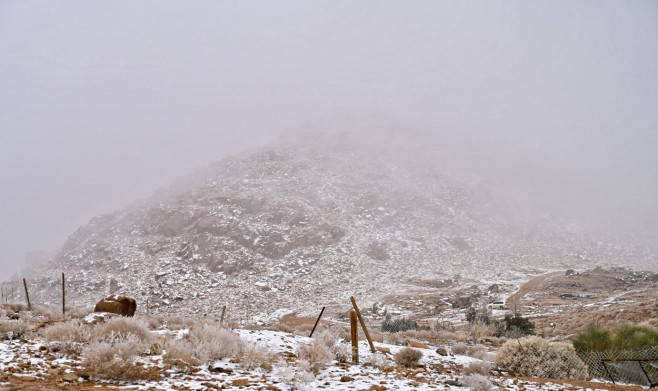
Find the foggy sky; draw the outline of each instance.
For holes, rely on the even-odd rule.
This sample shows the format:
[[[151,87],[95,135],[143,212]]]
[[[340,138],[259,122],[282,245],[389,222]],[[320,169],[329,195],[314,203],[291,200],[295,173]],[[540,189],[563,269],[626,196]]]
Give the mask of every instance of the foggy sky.
[[[96,215],[110,212],[169,183],[172,179],[232,153],[269,142],[286,129],[343,118],[346,123],[395,123],[397,127],[436,132],[493,155],[500,154],[509,165],[510,180],[514,180],[520,162],[532,160],[550,172],[547,176],[560,179],[563,186],[547,199],[596,216],[609,212],[607,224],[623,217],[638,222],[658,215],[658,3],[654,1],[471,2],[313,1],[248,2],[224,1],[0,1],[0,281],[17,272],[27,250],[55,250],[70,233]],[[541,180],[524,171],[518,178],[546,193]]]

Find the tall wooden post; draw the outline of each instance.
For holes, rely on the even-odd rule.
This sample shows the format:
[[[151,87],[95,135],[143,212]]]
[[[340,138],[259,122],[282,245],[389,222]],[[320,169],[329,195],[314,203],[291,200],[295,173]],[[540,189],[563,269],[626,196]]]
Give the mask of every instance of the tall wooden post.
[[[146,311],[148,317],[150,315],[149,310],[149,300],[147,297],[146,302]]]
[[[31,311],[31,305],[29,297],[28,289],[27,285],[26,280],[24,277],[23,280],[26,296],[28,307],[28,311]]]
[[[5,301],[4,296],[4,289],[2,288],[0,288],[1,299],[1,303],[4,304]]]
[[[357,317],[356,313],[353,309],[350,313],[351,338],[352,346],[352,362],[357,365],[359,361],[358,352],[358,338]]]
[[[371,349],[371,352],[375,354],[376,350],[372,341],[370,337],[364,321],[359,310],[355,300],[353,296],[349,298],[351,301],[357,316]]]
[[[65,275],[62,271],[62,312],[64,316],[65,314],[65,302],[66,304],[65,295]]]

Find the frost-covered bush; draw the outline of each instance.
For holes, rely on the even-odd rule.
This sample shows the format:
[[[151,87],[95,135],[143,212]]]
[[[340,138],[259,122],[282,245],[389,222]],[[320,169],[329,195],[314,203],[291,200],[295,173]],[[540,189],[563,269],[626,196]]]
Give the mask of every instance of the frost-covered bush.
[[[90,326],[83,323],[79,319],[75,319],[61,323],[57,323],[46,328],[42,332],[44,337],[50,344],[51,348],[68,353],[73,353],[78,354],[82,352],[82,344],[88,341],[91,337],[91,331]]]
[[[469,349],[468,345],[462,342],[459,342],[452,346],[451,350],[452,354],[457,355],[467,355],[469,351]]]
[[[286,365],[279,367],[276,374],[281,381],[290,387],[291,390],[303,390],[307,388],[309,383],[314,380],[314,376],[311,372],[310,366],[311,366],[309,362],[304,360],[299,360],[295,366],[290,366]]]
[[[557,379],[567,379],[586,380],[588,376],[587,367],[577,355],[572,345],[567,343],[557,343],[551,344],[542,338],[531,336],[515,340],[508,341],[499,349],[496,359],[496,363],[500,368],[518,372],[521,376]]]
[[[33,330],[30,324],[21,320],[0,320],[0,340],[7,340],[20,339],[26,337]]]
[[[492,363],[484,361],[472,361],[468,366],[464,368],[463,372],[465,375],[478,374],[485,376],[489,375],[493,367]]]
[[[223,329],[211,324],[205,324],[191,328],[188,338],[195,350],[197,358],[203,362],[207,362],[221,359],[227,357],[236,357],[243,345],[243,342],[239,336],[227,330]]]
[[[317,374],[320,370],[325,368],[334,359],[334,355],[328,347],[319,340],[313,340],[311,344],[302,345],[297,349],[297,354],[300,359],[305,360],[310,364],[310,369],[312,372]]]
[[[95,378],[117,380],[137,380],[141,379],[150,380],[156,380],[160,378],[161,374],[157,367],[152,367],[148,368],[138,361],[138,357],[148,349],[148,344],[143,340],[132,334],[128,334],[124,337],[112,333],[101,340],[90,343],[83,352],[84,358],[82,364],[86,373]]]
[[[423,355],[422,351],[409,347],[405,347],[400,350],[394,355],[394,359],[397,364],[400,365],[411,368],[416,367]]]
[[[149,342],[154,338],[152,334],[149,330],[147,324],[143,319],[134,317],[133,318],[123,317],[114,317],[103,323],[96,325],[92,333],[92,340],[96,341],[100,341],[111,336],[119,336],[120,338],[124,338],[130,334],[145,342]]]
[[[249,371],[260,368],[268,372],[272,370],[274,364],[278,361],[277,356],[264,348],[253,344],[245,344],[238,354],[236,359],[239,367]]]
[[[491,391],[496,389],[492,382],[486,377],[480,374],[474,373],[476,374],[471,374],[463,378],[463,383],[468,386],[470,391]]]

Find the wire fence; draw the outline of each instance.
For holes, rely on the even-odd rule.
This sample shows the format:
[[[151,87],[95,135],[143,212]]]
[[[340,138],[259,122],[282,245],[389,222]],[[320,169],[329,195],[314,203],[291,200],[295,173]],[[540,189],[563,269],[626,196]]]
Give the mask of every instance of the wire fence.
[[[658,346],[646,348],[641,350],[624,351],[591,352],[579,353],[579,356],[588,367],[589,373],[592,378],[608,380],[618,383],[625,383],[656,387],[658,384]]]

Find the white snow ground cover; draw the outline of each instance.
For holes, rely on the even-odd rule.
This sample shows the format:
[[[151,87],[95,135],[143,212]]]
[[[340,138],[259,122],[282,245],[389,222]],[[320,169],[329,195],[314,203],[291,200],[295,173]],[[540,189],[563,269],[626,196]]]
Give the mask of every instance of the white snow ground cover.
[[[186,372],[181,372],[174,369],[164,370],[163,355],[141,357],[145,365],[155,365],[163,369],[164,377],[157,381],[114,382],[94,381],[103,387],[140,390],[212,390],[216,389],[315,390],[319,389],[336,390],[467,390],[462,381],[461,369],[477,359],[459,355],[442,356],[435,351],[436,347],[420,350],[424,353],[419,367],[412,369],[400,368],[394,363],[393,355],[404,347],[375,342],[376,349],[390,350],[390,353],[371,353],[367,341],[359,342],[359,354],[360,364],[348,364],[335,361],[315,375],[305,370],[302,364],[295,363],[295,355],[301,345],[311,343],[312,339],[287,333],[262,330],[234,330],[244,341],[285,357],[293,357],[289,363],[281,359],[269,372],[261,369],[248,371],[241,368],[238,363],[226,358],[209,365],[202,365]],[[43,341],[33,340],[24,341],[15,340],[0,342],[0,373],[36,379],[44,379],[56,373],[79,374],[82,369],[82,358],[50,352]],[[495,376],[490,376],[494,389],[507,390],[582,390],[593,391],[599,389]],[[69,383],[90,381],[81,377],[69,376]],[[178,331],[169,335],[173,338],[182,336],[184,332]]]

